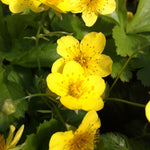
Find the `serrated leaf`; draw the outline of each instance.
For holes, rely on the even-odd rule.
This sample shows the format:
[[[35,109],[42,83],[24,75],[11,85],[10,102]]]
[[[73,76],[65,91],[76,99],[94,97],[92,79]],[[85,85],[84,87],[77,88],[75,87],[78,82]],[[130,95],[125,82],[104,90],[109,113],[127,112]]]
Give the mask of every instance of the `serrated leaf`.
[[[138,69],[137,75],[137,79],[140,80],[141,80],[142,84],[145,86],[150,86],[150,66],[149,68],[150,60],[150,56],[149,52],[144,52],[143,54],[139,54],[137,58],[132,61],[132,66],[137,69]]]
[[[140,44],[141,47],[141,43],[143,46],[146,41],[147,43],[148,38],[142,35],[130,34],[126,34],[125,31],[118,26],[115,26],[113,30],[113,37],[115,41],[115,43],[117,47],[116,52],[117,50],[117,54],[123,56],[123,57],[127,56],[131,56],[137,49]]]
[[[44,150],[48,150],[49,142],[51,135],[57,131],[60,131],[61,129],[62,128],[58,125],[59,123],[59,122],[53,119],[49,120],[51,121],[44,121],[39,127],[36,134],[32,134],[28,136],[25,142],[26,143],[22,150],[38,150],[36,149]]]
[[[57,54],[56,49],[56,43],[53,43],[45,41],[40,43],[38,49],[35,47],[35,43],[33,41],[29,40],[23,40],[13,39],[13,43],[12,47],[9,52],[0,52],[0,56],[1,55],[5,56],[6,59],[14,64],[25,67],[32,67],[30,68],[37,67],[38,65],[38,60],[39,58],[41,68],[42,67],[51,67],[52,63],[58,58],[61,57]]]
[[[111,76],[114,78],[118,77],[117,76],[120,72],[120,71],[122,68],[125,62],[125,61],[120,60],[120,62],[114,62],[112,66],[112,71]],[[131,70],[129,66],[127,66],[120,76],[121,81],[126,82],[127,82],[132,78],[132,74]],[[124,60],[126,60],[125,58]]]
[[[129,150],[129,145],[128,147],[127,139],[125,138],[126,137],[118,133],[108,133],[106,134],[102,134],[101,137],[102,142],[103,140],[104,146],[104,150]]]
[[[140,0],[138,6],[136,13],[134,16],[130,21],[127,26],[127,33],[135,33],[146,32],[150,32],[150,12],[149,14],[150,6],[150,1],[148,0]]]

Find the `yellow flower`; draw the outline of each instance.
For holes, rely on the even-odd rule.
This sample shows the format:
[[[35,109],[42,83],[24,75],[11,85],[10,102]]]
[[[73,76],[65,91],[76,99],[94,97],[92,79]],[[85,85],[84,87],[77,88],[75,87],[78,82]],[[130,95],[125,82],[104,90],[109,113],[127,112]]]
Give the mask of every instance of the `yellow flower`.
[[[85,35],[85,36],[81,41],[81,43],[79,43],[79,41],[73,37],[71,36],[64,36],[57,41],[58,44],[57,49],[57,53],[63,57],[55,61],[52,67],[52,72],[62,72],[64,66],[66,62],[74,60],[75,61],[79,63],[83,68],[86,76],[87,75],[92,75],[90,74],[97,75],[103,77],[105,77],[111,73],[112,65],[112,61],[110,57],[106,55],[102,54],[101,54],[105,46],[106,42],[106,40],[104,34],[100,33],[92,32]]]
[[[148,121],[150,122],[150,100],[146,105],[145,110],[145,114]]]
[[[15,136],[13,136],[15,129],[16,128],[12,125],[10,125],[10,129],[8,137],[6,140],[6,143],[4,138],[1,134],[0,137],[0,150],[14,150],[18,148],[19,147],[21,146],[19,145],[20,146],[16,146],[20,139],[22,135],[24,129],[24,125],[21,126],[17,132]]]
[[[101,77],[93,75],[85,77],[83,74],[84,74],[84,71],[80,64],[74,61],[69,61],[64,67],[62,74],[60,73],[50,73],[46,79],[48,87],[50,90],[60,96],[60,100],[63,105],[68,108],[72,110],[78,109],[82,109],[86,111],[92,110],[96,110],[97,111],[103,108],[104,103],[101,97],[105,89],[105,83],[103,79]]]
[[[82,13],[82,17],[87,27],[88,25],[89,27],[93,25],[96,21],[98,17],[98,13],[102,14],[103,15],[109,14],[113,12],[116,8],[116,4],[115,0],[74,0],[76,1],[71,1],[71,3],[70,3],[72,7],[72,12],[77,13]]]
[[[19,13],[24,11],[28,8],[29,8],[33,11],[36,12],[40,12],[47,8],[47,7],[40,4],[42,3],[38,1],[40,0],[1,0],[3,3],[9,5],[9,8],[11,12],[15,13]]]
[[[94,150],[95,145],[97,138],[97,129],[100,128],[101,124],[97,114],[95,111],[91,111],[87,113],[83,120],[78,129],[74,132],[72,130],[64,132],[57,132],[54,134],[52,136],[49,143],[49,150]]]

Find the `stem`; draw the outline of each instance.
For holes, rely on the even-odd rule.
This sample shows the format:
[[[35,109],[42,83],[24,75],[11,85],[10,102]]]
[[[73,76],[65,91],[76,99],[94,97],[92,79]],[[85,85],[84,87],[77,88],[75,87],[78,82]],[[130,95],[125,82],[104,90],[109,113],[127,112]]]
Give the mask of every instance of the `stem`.
[[[143,104],[141,104],[133,102],[127,100],[116,98],[104,98],[104,100],[113,101],[115,101],[128,104],[131,105],[138,107],[146,108],[145,107],[145,105]]]
[[[141,50],[146,47],[150,45],[150,43],[148,43],[148,44],[142,47],[143,48],[138,48],[127,60],[120,71],[116,78],[111,86],[107,95],[108,98],[108,96],[112,90],[116,83],[120,77],[122,73],[130,61],[133,57],[135,55]],[[139,45],[139,47],[140,47],[140,46]]]

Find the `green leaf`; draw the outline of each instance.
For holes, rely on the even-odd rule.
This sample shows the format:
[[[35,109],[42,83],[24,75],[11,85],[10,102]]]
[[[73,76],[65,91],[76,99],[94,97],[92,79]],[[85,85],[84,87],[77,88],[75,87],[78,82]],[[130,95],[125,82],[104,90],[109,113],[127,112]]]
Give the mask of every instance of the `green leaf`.
[[[127,26],[127,33],[135,33],[146,32],[150,32],[150,12],[149,14],[150,6],[150,1],[148,0],[140,0],[138,6],[136,13],[134,16],[130,21]]]
[[[114,38],[117,49],[116,50],[118,55],[125,56],[123,57],[127,56],[131,56],[135,51],[135,49],[136,51],[139,45],[141,45],[139,46],[143,45],[148,42],[148,38],[146,36],[133,34],[126,34],[125,31],[118,26],[115,26],[113,30],[113,38]]]
[[[140,80],[141,80],[142,84],[145,86],[150,86],[150,66],[149,68],[150,60],[150,56],[149,52],[146,52],[142,54],[139,54],[137,58],[133,60],[132,65],[134,68],[138,69],[137,75],[137,79]]]
[[[36,149],[44,150],[48,150],[49,142],[51,135],[57,131],[60,131],[61,129],[61,128],[58,121],[57,121],[53,119],[49,120],[51,121],[44,121],[39,127],[36,134],[32,134],[28,136],[25,142],[26,143],[22,150],[38,150]]]
[[[113,61],[111,76],[112,78],[116,78],[117,76],[120,72],[123,66],[127,60],[129,58],[125,57],[122,57],[117,55],[116,50],[115,44],[113,39],[108,39],[106,43],[106,47],[103,53],[109,56],[110,56]],[[130,64],[128,64],[124,71],[122,73],[120,77],[121,81],[126,82],[128,82],[132,77],[132,68]]]
[[[103,140],[104,146],[104,150],[129,150],[129,146],[127,142],[127,139],[125,138],[126,137],[118,133],[105,133],[107,134],[102,134],[101,137],[102,142]]]
[[[73,14],[68,13],[66,14],[62,14],[62,18],[61,18],[57,16],[55,16],[51,24],[53,30],[56,31],[64,31],[68,32],[73,33],[74,36],[78,39],[82,39],[85,33],[86,32],[82,31],[81,24],[81,20],[77,16]]]
[[[46,41],[42,41],[39,45],[38,50],[35,46],[35,44],[33,41],[25,39],[21,40],[22,39],[13,39],[12,41],[13,43],[12,48],[8,51],[10,52],[0,52],[0,55],[3,55],[7,60],[8,61],[13,63],[14,64],[25,67],[32,67],[30,68],[37,67],[38,65],[38,59],[39,59],[41,67],[51,67],[52,63],[58,58],[61,57],[57,54],[56,49],[56,43],[54,44],[50,42]]]
[[[18,79],[17,74],[13,74],[14,78],[15,79],[11,78],[11,68],[7,67],[9,68],[5,70],[1,68],[0,69],[0,92],[1,90],[0,99],[0,129],[1,131],[5,131],[8,127],[10,123],[17,121],[16,119],[21,118],[19,117],[24,117],[24,113],[27,109],[28,106],[26,101],[20,98],[24,97],[25,95],[23,88],[19,83],[17,83],[16,79]]]
[[[123,29],[125,29],[127,22],[127,13],[126,4],[126,0],[116,0],[116,9],[112,14],[106,15],[104,16],[104,20],[106,17],[106,20],[113,22],[110,20],[114,20],[116,24],[117,24]]]

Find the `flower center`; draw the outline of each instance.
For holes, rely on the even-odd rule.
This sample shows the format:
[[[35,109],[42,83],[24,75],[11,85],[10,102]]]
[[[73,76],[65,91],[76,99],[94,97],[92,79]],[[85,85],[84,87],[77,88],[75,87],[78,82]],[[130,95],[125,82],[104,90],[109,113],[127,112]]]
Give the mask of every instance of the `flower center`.
[[[69,141],[69,149],[72,150],[93,150],[94,148],[94,139],[95,135],[91,132],[88,131],[83,133],[80,133],[77,131],[76,130],[74,138]]]
[[[80,65],[84,68],[88,68],[89,61],[93,58],[86,56],[82,55],[78,55],[80,56],[74,58],[74,62],[75,61],[79,63],[80,63]]]
[[[78,81],[75,83],[71,83],[69,86],[69,95],[73,96],[74,97],[78,98],[82,95],[83,91],[82,86],[81,88],[82,82],[83,81]]]

